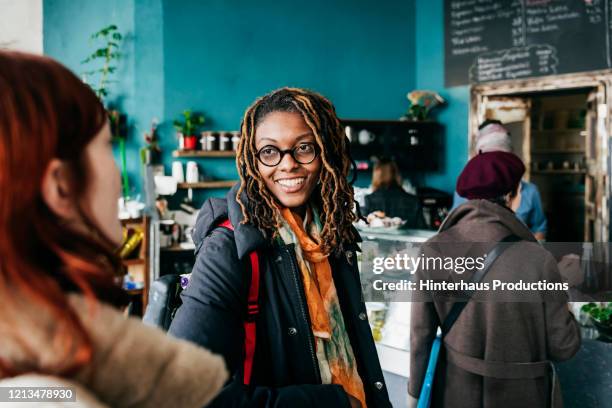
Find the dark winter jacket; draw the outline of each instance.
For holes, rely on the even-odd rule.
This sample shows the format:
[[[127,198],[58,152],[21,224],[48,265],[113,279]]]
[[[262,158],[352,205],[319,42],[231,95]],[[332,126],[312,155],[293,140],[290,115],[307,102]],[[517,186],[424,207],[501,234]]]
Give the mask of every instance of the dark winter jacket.
[[[418,197],[407,192],[398,186],[392,186],[388,188],[381,188],[372,193],[365,196],[365,208],[363,212],[366,215],[374,211],[383,211],[389,217],[398,217],[406,221],[406,228],[421,229],[426,228],[421,205]]]
[[[197,256],[190,283],[182,295],[183,304],[177,312],[169,331],[174,336],[192,341],[224,357],[228,368],[234,377],[215,400],[212,406],[319,407],[350,407],[349,399],[340,385],[322,385],[305,296],[293,246],[277,244],[265,239],[261,232],[250,224],[240,224],[242,217],[241,209],[235,198],[237,185],[222,199],[209,199],[199,213],[194,234]],[[363,303],[355,253],[358,244],[352,243],[345,247],[345,252],[338,256],[331,255],[329,259],[341,307],[364,387],[368,407],[390,407],[389,399]],[[250,280],[249,253],[255,249],[260,256],[260,310],[257,320],[257,336],[251,387],[242,385],[242,374],[244,334],[243,324],[247,308],[247,297]],[[217,225],[228,217],[235,231]]]

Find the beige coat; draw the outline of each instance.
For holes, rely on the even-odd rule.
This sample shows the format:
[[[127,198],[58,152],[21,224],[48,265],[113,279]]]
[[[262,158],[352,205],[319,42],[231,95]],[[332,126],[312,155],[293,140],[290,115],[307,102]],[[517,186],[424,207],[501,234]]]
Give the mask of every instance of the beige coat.
[[[91,338],[94,350],[93,361],[72,378],[63,379],[55,378],[60,382],[76,383],[77,388],[77,400],[82,406],[91,407],[105,406],[116,407],[201,407],[208,403],[219,391],[228,377],[222,358],[190,343],[168,337],[163,331],[143,325],[139,320],[132,318],[126,319],[120,312],[109,306],[97,303],[90,304],[82,296],[70,295],[70,301]],[[0,358],[23,367],[30,367],[34,371],[38,367],[60,362],[49,345],[49,337],[56,329],[53,319],[27,305],[20,305],[23,315],[7,317],[2,315],[0,322]],[[29,342],[33,347],[31,352],[9,335],[11,326],[18,319],[23,325],[25,316],[32,317]],[[27,383],[40,384],[53,383],[53,378],[24,376],[15,379],[5,378],[0,385],[23,385]],[[84,390],[79,399],[79,389]],[[26,406],[21,403],[15,406]]]
[[[578,350],[580,345],[579,326],[563,301],[533,303],[477,302],[472,300],[468,304],[445,339],[445,350],[441,355],[434,382],[433,407],[521,407],[545,407],[549,405],[550,376],[528,379],[504,379],[478,375],[459,367],[457,356],[484,360],[484,364],[537,362],[546,360],[559,361],[570,359]],[[537,243],[530,232],[511,211],[486,200],[472,200],[455,209],[440,228],[440,233],[429,241],[428,245],[437,248],[448,248],[445,243],[489,243],[487,251],[503,238],[512,233],[524,240],[508,248],[491,267],[484,280],[497,279],[504,281],[514,280],[560,282],[561,278],[554,258]],[[409,395],[418,398],[426,369],[431,345],[439,321],[443,321],[453,305],[434,298],[434,302],[416,302],[412,304],[411,331],[411,357]],[[562,403],[558,386],[554,406],[561,407]]]

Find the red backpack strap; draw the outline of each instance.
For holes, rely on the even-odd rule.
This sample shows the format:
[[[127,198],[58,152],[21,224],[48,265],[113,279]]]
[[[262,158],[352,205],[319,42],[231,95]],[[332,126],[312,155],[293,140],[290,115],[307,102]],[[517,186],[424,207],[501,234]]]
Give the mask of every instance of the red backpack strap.
[[[247,310],[247,316],[244,322],[245,339],[244,346],[245,356],[243,374],[243,382],[246,386],[250,384],[256,343],[256,318],[259,312],[259,305],[258,301],[259,295],[259,283],[260,279],[259,258],[256,251],[252,251],[249,256],[251,267],[251,277],[248,295]],[[228,218],[217,225],[233,231],[234,229]]]

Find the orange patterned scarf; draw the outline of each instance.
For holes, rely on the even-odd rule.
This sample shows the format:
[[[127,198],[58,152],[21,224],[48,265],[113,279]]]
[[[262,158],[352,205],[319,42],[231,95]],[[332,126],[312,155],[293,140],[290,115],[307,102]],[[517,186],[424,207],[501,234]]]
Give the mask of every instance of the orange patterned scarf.
[[[304,286],[311,323],[312,330],[316,340],[317,356],[321,373],[322,382],[341,385],[348,394],[359,400],[364,408],[366,407],[364,387],[358,372],[355,358],[345,325],[332,275],[331,268],[326,254],[321,252],[321,245],[317,243],[320,229],[320,222],[315,211],[308,210],[307,221],[308,234],[305,229],[303,219],[287,208],[281,208],[280,212],[285,222],[279,233],[285,244],[296,243],[296,254]]]

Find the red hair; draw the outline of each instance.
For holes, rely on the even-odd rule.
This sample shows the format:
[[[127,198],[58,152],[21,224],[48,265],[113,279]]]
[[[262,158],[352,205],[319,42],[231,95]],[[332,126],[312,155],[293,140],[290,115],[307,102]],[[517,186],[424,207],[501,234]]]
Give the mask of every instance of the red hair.
[[[53,317],[56,329],[48,342],[62,362],[61,367],[15,366],[9,361],[0,360],[0,377],[16,375],[30,371],[52,374],[69,374],[82,367],[90,361],[92,353],[91,341],[78,317],[68,302],[67,293],[81,293],[91,299],[96,298],[115,305],[125,304],[125,295],[119,284],[118,274],[120,263],[115,254],[111,242],[94,222],[84,201],[88,183],[89,169],[84,150],[107,122],[106,111],[94,93],[66,68],[49,58],[14,52],[0,51],[0,300],[0,319],[24,315],[18,304],[33,305]],[[70,169],[70,183],[79,211],[91,234],[87,235],[70,228],[47,207],[41,193],[42,182],[47,167],[54,158],[64,161]],[[26,328],[33,320],[21,324],[18,318],[8,331],[27,351],[31,349]]]

